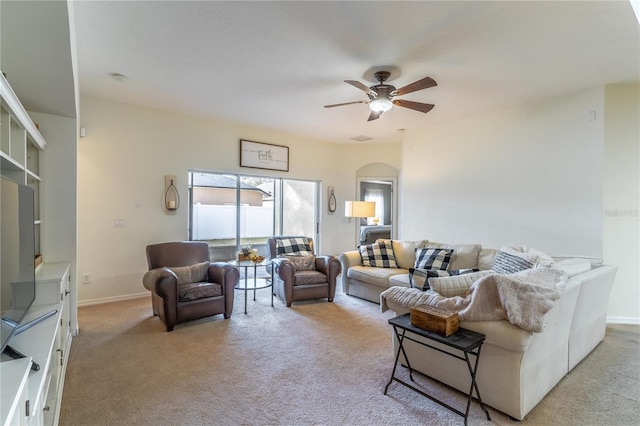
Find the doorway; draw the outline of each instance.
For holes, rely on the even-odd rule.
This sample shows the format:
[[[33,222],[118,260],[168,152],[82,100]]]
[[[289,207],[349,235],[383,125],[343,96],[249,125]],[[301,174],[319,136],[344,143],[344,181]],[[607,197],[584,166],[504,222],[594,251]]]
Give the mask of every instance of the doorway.
[[[357,245],[370,244],[374,242],[378,239],[391,239],[396,238],[397,232],[396,224],[397,208],[397,200],[396,193],[397,177],[381,176],[379,177],[361,177],[357,178],[358,200],[375,202],[375,216],[370,218],[361,218],[357,223],[356,237],[357,239]]]

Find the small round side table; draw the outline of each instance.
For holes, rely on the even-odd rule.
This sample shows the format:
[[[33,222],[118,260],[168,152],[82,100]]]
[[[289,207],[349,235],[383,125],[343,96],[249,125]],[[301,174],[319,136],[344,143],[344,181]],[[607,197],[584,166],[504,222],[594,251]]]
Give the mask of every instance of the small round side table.
[[[270,260],[266,259],[260,262],[232,260],[228,262],[230,264],[238,268],[244,268],[244,281],[240,280],[234,289],[245,291],[244,309],[244,313],[247,314],[247,305],[248,291],[253,290],[253,300],[256,301],[256,290],[273,287],[273,281],[274,265]],[[270,267],[270,279],[264,278],[257,278],[257,268],[260,267]],[[248,279],[250,268],[253,268],[253,284],[251,287],[251,283]],[[271,292],[271,305],[273,308],[273,289]],[[263,285],[258,285],[259,280],[265,283]]]

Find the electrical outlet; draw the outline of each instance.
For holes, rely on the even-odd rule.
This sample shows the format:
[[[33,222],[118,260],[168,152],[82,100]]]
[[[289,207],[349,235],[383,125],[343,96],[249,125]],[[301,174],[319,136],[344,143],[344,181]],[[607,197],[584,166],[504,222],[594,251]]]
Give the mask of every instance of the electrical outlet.
[[[87,273],[84,273],[83,276],[83,283],[85,284],[89,284],[91,281],[91,274]]]

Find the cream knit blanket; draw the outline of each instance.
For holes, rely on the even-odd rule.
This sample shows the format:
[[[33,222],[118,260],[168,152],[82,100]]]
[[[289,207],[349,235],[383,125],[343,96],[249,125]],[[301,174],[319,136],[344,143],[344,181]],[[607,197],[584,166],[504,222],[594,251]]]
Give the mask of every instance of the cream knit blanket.
[[[514,274],[505,275],[495,274],[486,275],[473,283],[465,296],[446,298],[432,290],[423,291],[414,288],[392,287],[381,293],[381,312],[388,310],[387,299],[408,309],[416,305],[424,304],[452,311],[458,312],[460,321],[489,321],[505,319],[525,330],[540,333],[544,327],[544,316],[554,305],[566,283],[567,276],[564,272],[548,268],[534,268]]]

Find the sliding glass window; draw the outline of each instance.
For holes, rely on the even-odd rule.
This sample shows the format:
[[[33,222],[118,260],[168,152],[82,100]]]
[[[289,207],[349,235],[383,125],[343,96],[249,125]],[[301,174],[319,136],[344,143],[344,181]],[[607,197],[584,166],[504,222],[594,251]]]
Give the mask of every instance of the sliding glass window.
[[[235,258],[238,251],[243,247],[249,246],[268,258],[266,242],[269,237],[275,235],[300,235],[309,236],[316,240],[318,182],[294,180],[246,175],[239,175],[204,172],[189,172],[190,211],[189,236],[190,240],[207,241],[210,247],[212,261],[226,261]]]

